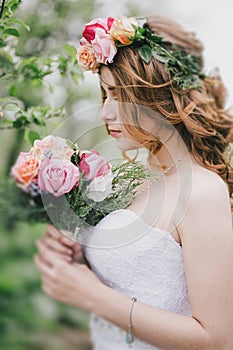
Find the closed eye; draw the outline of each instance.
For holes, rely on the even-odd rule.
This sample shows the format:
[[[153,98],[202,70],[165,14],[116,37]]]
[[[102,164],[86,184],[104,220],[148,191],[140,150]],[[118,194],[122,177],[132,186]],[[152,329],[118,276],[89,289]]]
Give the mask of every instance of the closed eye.
[[[103,88],[102,90],[101,88],[102,92],[102,98],[104,102],[108,97],[108,96]],[[115,93],[112,93],[110,92],[110,96],[111,96],[113,100],[117,100],[117,95],[116,97]],[[115,90],[111,90],[109,91],[114,91]]]
[[[116,92],[115,92],[116,90],[114,86],[104,84],[106,85],[103,86],[100,82],[100,84],[102,95],[103,100],[106,100],[108,97],[109,94],[114,100],[117,100]]]

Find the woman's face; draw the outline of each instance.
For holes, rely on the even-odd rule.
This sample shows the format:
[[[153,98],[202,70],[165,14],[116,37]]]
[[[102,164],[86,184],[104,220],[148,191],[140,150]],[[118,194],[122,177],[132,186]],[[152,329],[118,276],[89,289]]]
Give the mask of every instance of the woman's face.
[[[102,108],[101,115],[102,119],[106,125],[110,135],[116,139],[117,146],[120,150],[124,151],[136,149],[142,147],[131,135],[129,135],[123,127],[119,111],[119,104],[117,100],[116,90],[114,89],[115,83],[114,78],[110,70],[106,67],[101,67],[101,86],[104,92],[104,103]],[[143,129],[151,133],[154,133],[154,131],[159,129],[158,126],[158,121],[156,121],[143,115]]]
[[[106,67],[101,67],[101,86],[104,92],[104,102],[101,113],[101,117],[107,127],[110,136],[116,139],[116,143],[118,148],[123,151],[139,148],[139,146],[127,132],[123,128],[122,121],[121,123],[119,112],[119,105],[117,100],[116,91],[114,87],[115,83],[114,78],[110,70]]]

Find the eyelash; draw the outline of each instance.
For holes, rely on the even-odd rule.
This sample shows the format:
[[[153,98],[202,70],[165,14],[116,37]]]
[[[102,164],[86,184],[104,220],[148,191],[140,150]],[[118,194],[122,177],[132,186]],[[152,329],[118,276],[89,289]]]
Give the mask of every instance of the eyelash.
[[[107,99],[107,96],[104,92],[102,96],[102,97],[104,101]],[[116,100],[117,100],[117,96],[114,96],[113,99]]]

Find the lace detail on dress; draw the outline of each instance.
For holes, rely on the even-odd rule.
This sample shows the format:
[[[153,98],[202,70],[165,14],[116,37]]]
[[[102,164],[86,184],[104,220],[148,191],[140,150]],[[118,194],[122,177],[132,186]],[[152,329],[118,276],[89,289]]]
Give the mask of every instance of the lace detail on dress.
[[[151,227],[144,223],[133,211],[122,209],[111,213],[98,223],[91,233],[84,238],[83,243],[85,240],[84,250],[87,258],[93,270],[104,283],[114,289],[130,297],[135,296],[140,301],[156,307],[176,313],[187,315],[191,315],[191,310],[188,295],[183,260],[182,249],[169,232],[155,227]],[[93,342],[96,350],[120,350],[129,349],[129,347],[125,342],[125,332],[109,322],[92,314],[90,322]],[[157,349],[135,338],[132,349],[139,350],[145,349],[150,350]],[[118,237],[113,244],[107,239],[109,231],[111,236],[112,230]],[[125,241],[122,232],[127,233]]]

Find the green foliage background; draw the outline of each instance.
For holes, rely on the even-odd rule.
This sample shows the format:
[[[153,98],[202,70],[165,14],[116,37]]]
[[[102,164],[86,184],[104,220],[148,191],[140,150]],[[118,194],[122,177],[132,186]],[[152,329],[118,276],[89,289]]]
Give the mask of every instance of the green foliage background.
[[[33,1],[8,0],[5,4],[3,15],[0,21],[0,142],[1,149],[0,166],[1,186],[0,213],[1,217],[0,230],[0,264],[1,268],[0,279],[0,348],[5,350],[48,349],[91,349],[87,331],[88,315],[84,312],[59,303],[46,296],[41,290],[39,275],[33,264],[33,257],[36,252],[35,243],[36,239],[43,235],[45,228],[42,224],[31,225],[16,222],[14,213],[16,200],[9,178],[10,169],[21,150],[28,150],[34,139],[48,135],[71,111],[73,103],[87,96],[87,91],[80,89],[79,83],[83,76],[76,63],[75,50],[79,39],[77,34],[81,31],[82,25],[93,16],[96,9],[95,0],[82,1],[41,0]],[[45,97],[47,91],[53,96],[54,85],[46,78],[56,74],[56,88],[61,86],[66,92],[61,104],[55,98],[48,102]],[[87,98],[91,99],[93,95],[89,94]],[[76,23],[72,31],[70,27]]]
[[[33,257],[36,252],[35,241],[44,234],[45,226],[41,224],[20,223],[16,220],[17,214],[17,194],[10,180],[10,170],[20,151],[28,151],[35,139],[49,135],[83,103],[88,106],[100,103],[99,89],[85,83],[84,75],[78,68],[75,55],[83,25],[95,17],[108,16],[102,0],[6,0],[2,18],[0,20],[0,174],[0,308],[0,349],[8,350],[54,350],[71,349],[86,350],[91,349],[88,331],[88,317],[86,313],[55,301],[45,295],[41,290],[39,275],[33,264]],[[87,135],[84,131],[83,137],[85,148],[89,148],[105,136],[106,132],[104,128],[98,127]],[[122,10],[122,14],[137,15],[137,6],[130,1]],[[77,119],[77,129],[84,130],[87,125],[91,131],[90,118]],[[72,126],[66,123],[68,130],[64,130],[64,136],[72,131]]]

